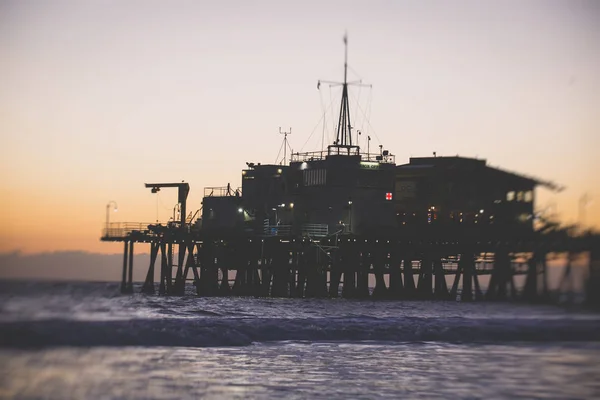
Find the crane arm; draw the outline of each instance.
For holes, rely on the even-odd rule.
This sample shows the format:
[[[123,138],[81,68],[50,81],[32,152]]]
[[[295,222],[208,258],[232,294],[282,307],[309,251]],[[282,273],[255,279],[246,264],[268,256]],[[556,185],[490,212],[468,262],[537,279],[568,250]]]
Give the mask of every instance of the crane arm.
[[[145,186],[147,188],[151,188],[152,193],[157,193],[162,188],[174,187],[178,188],[178,201],[181,205],[181,211],[180,209],[181,219],[181,224],[182,228],[185,224],[186,212],[186,202],[189,191],[189,184],[184,182],[179,183],[146,183]]]

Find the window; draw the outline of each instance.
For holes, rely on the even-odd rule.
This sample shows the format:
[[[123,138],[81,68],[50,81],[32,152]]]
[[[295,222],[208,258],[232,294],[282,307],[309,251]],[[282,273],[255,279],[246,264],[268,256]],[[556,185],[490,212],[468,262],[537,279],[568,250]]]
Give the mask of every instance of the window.
[[[303,171],[303,178],[305,186],[309,186],[326,185],[326,169],[307,169]]]
[[[514,201],[515,197],[515,192],[513,191],[508,191],[506,197],[507,201]]]
[[[533,200],[533,193],[530,189],[529,191],[526,191],[524,195],[524,201],[527,202],[532,202]]]

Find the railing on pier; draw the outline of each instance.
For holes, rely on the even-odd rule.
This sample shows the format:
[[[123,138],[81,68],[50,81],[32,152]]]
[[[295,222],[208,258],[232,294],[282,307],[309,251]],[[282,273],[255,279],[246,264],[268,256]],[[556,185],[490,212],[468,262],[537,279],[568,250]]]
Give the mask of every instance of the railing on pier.
[[[328,236],[328,224],[303,224],[301,227],[301,235],[313,238],[320,238]],[[293,234],[292,225],[273,225],[265,224],[263,227],[263,234],[270,236],[289,236]]]
[[[271,236],[288,236],[291,234],[292,230],[292,226],[290,225],[264,225],[263,229],[263,233],[266,235]]]
[[[338,150],[339,151],[328,150],[330,151],[320,151],[297,153],[292,153],[291,158],[291,162],[300,162],[324,160],[329,155],[360,155],[362,162],[373,162],[385,164],[395,164],[395,155],[387,153],[366,153],[355,151],[346,152]]]
[[[328,225],[326,224],[303,224],[302,227],[302,236],[317,237],[325,237],[329,234],[328,229]]]
[[[241,187],[234,189],[230,186],[226,186],[222,187],[204,187],[204,197],[217,197],[234,196],[238,196],[238,197],[242,195],[242,191]]]
[[[102,232],[102,239],[121,239],[129,236],[131,232],[136,231],[148,233],[150,231],[148,226],[154,224],[152,223],[114,222],[105,227]]]

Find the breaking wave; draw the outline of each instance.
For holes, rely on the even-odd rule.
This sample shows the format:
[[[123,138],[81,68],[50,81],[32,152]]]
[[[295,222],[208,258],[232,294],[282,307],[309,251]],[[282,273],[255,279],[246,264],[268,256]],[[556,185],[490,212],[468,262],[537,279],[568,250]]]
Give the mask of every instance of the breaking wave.
[[[287,319],[283,318],[191,318],[140,319],[109,321],[84,321],[55,319],[49,320],[0,322],[0,347],[100,346],[182,346],[189,347],[244,346],[256,343],[282,341],[343,342],[379,341],[384,342],[435,342],[468,343],[535,342],[600,341],[600,321],[596,320],[498,319],[488,320],[461,318],[423,318],[417,317],[381,318],[361,317]]]

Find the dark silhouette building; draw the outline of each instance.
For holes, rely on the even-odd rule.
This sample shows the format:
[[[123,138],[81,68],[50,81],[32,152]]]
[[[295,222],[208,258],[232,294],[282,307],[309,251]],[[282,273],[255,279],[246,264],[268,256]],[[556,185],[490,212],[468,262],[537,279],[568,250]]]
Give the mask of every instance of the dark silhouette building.
[[[513,233],[533,231],[535,191],[536,186],[541,185],[556,189],[555,185],[489,166],[484,159],[457,157],[427,157],[411,158],[408,164],[396,166],[395,197],[395,204],[398,227],[403,231],[421,229],[428,227],[459,227],[463,230],[477,226],[479,231],[486,225],[488,232],[500,232],[506,229]]]

